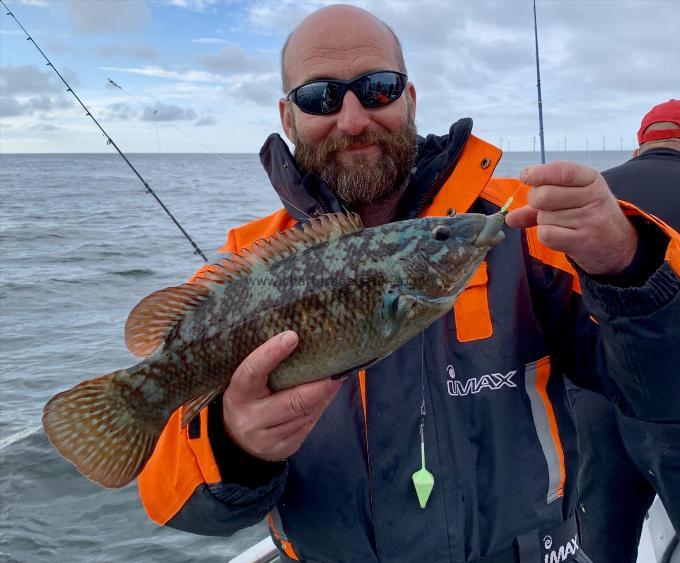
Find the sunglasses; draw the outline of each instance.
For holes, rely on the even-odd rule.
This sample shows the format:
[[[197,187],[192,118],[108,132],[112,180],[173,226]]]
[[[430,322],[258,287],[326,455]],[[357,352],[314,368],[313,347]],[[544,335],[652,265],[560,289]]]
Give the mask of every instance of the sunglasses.
[[[397,100],[401,95],[407,83],[407,75],[400,72],[383,70],[369,72],[348,80],[340,80],[322,79],[310,81],[302,84],[293,89],[287,94],[286,98],[292,101],[305,113],[316,115],[325,115],[334,113],[340,110],[345,95],[348,90],[352,91],[363,106],[367,108],[377,108],[386,106]]]

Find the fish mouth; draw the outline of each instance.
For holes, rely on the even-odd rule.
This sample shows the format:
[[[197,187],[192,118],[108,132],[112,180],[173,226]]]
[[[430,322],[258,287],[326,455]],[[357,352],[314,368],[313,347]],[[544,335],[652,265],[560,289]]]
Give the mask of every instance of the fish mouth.
[[[494,246],[504,239],[505,236],[502,230],[504,219],[500,213],[495,213],[497,214],[485,216],[485,222],[483,227],[477,236],[473,244],[478,247],[485,246]]]
[[[438,269],[428,257],[426,253],[421,249],[419,249],[419,253],[427,265],[427,267],[436,273],[439,277],[442,282],[445,282],[447,278],[442,271]]]

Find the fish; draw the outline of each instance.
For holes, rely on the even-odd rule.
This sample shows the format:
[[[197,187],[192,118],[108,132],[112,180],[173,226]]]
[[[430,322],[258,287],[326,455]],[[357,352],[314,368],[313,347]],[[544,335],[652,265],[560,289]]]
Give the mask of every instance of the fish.
[[[265,239],[208,267],[193,282],[156,291],[140,301],[132,310],[125,324],[125,344],[133,354],[145,358],[134,365],[81,383],[52,397],[43,408],[42,425],[51,444],[87,478],[103,487],[116,488],[127,485],[143,470],[170,416],[180,407],[183,427],[225,390],[234,371],[255,348],[282,331],[293,330],[299,335],[298,347],[268,377],[268,386],[275,391],[364,368],[382,359],[416,336],[448,311],[490,249],[503,239],[504,214],[486,215],[471,213],[400,221],[365,229],[358,215],[344,212],[322,215]]]

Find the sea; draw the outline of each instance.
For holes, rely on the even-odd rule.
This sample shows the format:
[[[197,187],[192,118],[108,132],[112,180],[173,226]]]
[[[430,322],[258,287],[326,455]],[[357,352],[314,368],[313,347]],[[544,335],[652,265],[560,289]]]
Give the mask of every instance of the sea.
[[[142,297],[161,288],[182,283],[204,262],[122,159],[115,154],[0,154],[0,561],[37,562],[225,562],[267,535],[261,523],[227,538],[197,536],[154,525],[146,516],[133,483],[119,490],[102,489],[84,478],[49,445],[40,425],[42,407],[52,395],[85,379],[120,369],[137,361],[125,348],[123,334],[127,314]],[[281,207],[256,154],[130,154],[128,158],[208,258],[215,259],[229,229]],[[628,160],[629,152],[548,152],[546,161],[573,160],[602,170]],[[496,176],[516,176],[524,166],[540,162],[540,154],[532,152],[506,152],[496,171]]]

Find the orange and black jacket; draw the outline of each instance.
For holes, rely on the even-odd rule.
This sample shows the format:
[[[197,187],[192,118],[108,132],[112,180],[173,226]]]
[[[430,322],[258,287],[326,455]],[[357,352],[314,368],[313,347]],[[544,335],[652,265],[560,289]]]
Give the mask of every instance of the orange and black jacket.
[[[577,540],[562,540],[544,533],[572,520],[576,504],[577,442],[564,384],[565,376],[610,398],[621,411],[642,425],[653,426],[658,437],[677,431],[680,418],[680,379],[674,366],[680,365],[680,241],[676,232],[635,208],[622,204],[638,230],[641,242],[632,269],[616,279],[595,279],[576,270],[564,255],[542,246],[534,229],[505,229],[506,239],[492,250],[450,312],[386,359],[348,379],[298,452],[280,464],[253,459],[229,442],[222,428],[219,399],[183,430],[178,412],[172,417],[139,481],[140,495],[149,517],[158,523],[194,533],[226,536],[266,518],[284,560],[331,561],[470,561],[511,550],[532,563],[545,558],[527,540],[553,550],[555,561],[569,560]],[[397,218],[446,214],[449,209],[494,214],[517,189],[514,208],[526,203],[527,188],[514,179],[491,179],[501,151],[471,135],[471,119],[454,123],[448,135],[420,138],[418,159]],[[223,252],[235,252],[264,237],[290,227],[307,214],[341,210],[329,189],[313,175],[301,175],[281,138],[273,134],[262,149],[261,159],[278,194],[294,205],[230,231]],[[420,466],[420,423],[423,392],[426,408],[424,435],[428,469],[435,475],[435,485],[426,508],[421,510],[410,477]],[[680,452],[659,448],[659,455],[680,467]]]

